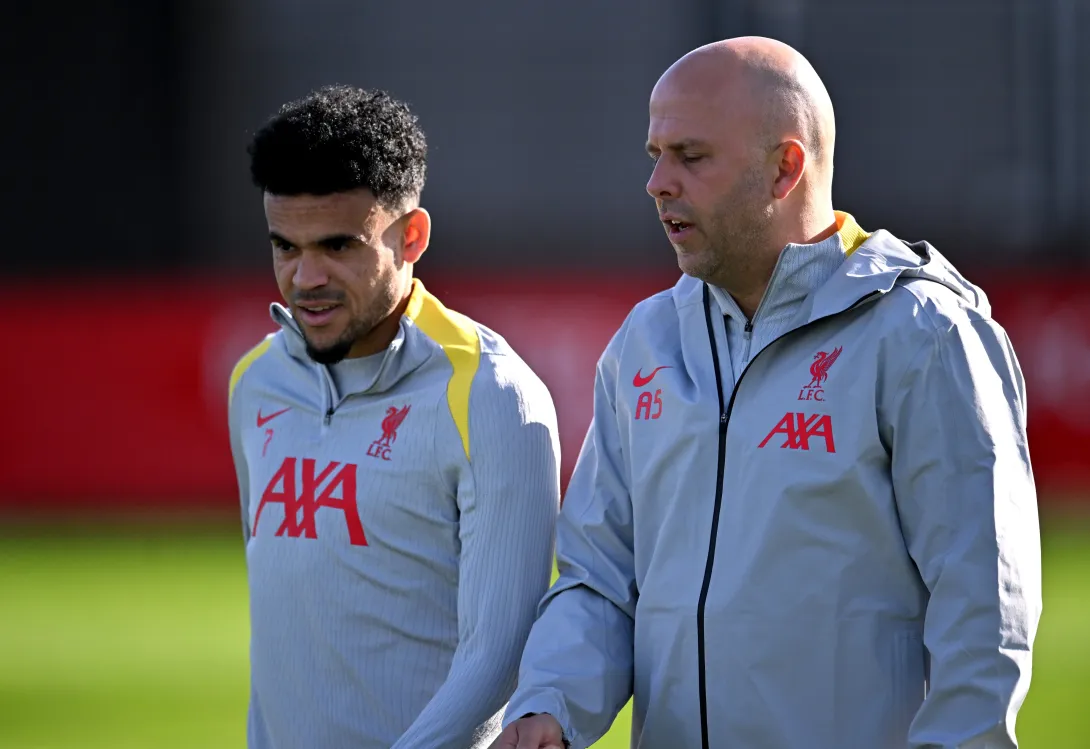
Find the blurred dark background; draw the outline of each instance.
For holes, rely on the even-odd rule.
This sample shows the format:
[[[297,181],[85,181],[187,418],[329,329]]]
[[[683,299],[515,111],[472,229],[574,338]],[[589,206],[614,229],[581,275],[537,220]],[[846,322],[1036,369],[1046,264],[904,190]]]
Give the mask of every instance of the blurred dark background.
[[[1088,263],[1090,151],[1081,144],[1090,128],[1090,4],[1081,0],[705,0],[528,3],[366,2],[343,0],[183,0],[110,1],[58,10],[47,4],[9,6],[5,55],[12,74],[0,135],[8,145],[7,236],[22,248],[8,272],[32,274],[61,267],[74,274],[267,269],[260,200],[248,182],[246,146],[253,131],[283,102],[331,81],[386,89],[415,108],[431,141],[431,168],[425,199],[437,225],[429,269],[665,269],[673,262],[642,188],[650,170],[643,148],[648,93],[660,73],[681,54],[704,42],[741,34],[767,34],[791,43],[810,58],[830,89],[838,114],[836,202],[868,227],[885,227],[909,239],[928,238],[964,267],[1085,267]],[[65,240],[42,247],[44,230]]]
[[[888,228],[907,240],[929,239],[990,295],[995,317],[1009,331],[1027,380],[1031,450],[1043,521],[1045,612],[1035,650],[1033,686],[1018,725],[1026,747],[1090,747],[1090,597],[1090,211],[1090,0],[606,0],[531,2],[320,0],[104,0],[94,5],[9,4],[0,12],[3,172],[2,222],[8,258],[0,272],[0,342],[0,747],[7,749],[216,749],[243,746],[248,685],[246,580],[237,491],[226,430],[227,381],[236,360],[273,328],[267,305],[276,298],[260,194],[249,183],[247,148],[251,135],[281,104],[329,82],[381,88],[412,104],[430,140],[429,180],[423,198],[435,221],[432,247],[416,271],[444,302],[502,333],[548,384],[558,408],[564,479],[572,468],[588,423],[596,358],[635,301],[676,282],[677,265],[644,189],[652,165],[644,153],[648,96],[657,78],[678,56],[708,41],[751,33],[781,38],[808,56],[829,88],[837,113],[835,203],[869,229]],[[599,746],[627,747],[626,716]]]

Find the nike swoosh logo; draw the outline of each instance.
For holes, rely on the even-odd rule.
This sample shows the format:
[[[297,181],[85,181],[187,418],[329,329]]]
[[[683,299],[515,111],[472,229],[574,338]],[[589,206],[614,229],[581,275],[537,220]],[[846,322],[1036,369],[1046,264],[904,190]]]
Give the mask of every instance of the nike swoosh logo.
[[[262,427],[271,420],[292,409],[289,407],[263,417],[259,408],[256,421],[258,428]]]
[[[637,388],[643,387],[650,383],[658,372],[663,369],[672,368],[671,366],[660,366],[656,368],[646,377],[642,376],[642,367],[633,378],[633,386]]]

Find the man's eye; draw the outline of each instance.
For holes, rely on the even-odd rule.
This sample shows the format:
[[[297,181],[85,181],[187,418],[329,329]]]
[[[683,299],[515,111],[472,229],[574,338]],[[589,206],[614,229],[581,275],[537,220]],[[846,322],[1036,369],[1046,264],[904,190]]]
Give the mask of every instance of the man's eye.
[[[682,159],[684,163],[690,164],[695,163],[703,159],[705,157],[702,155],[684,155]]]
[[[295,248],[291,245],[284,242],[274,240],[272,243],[274,250],[281,252],[289,252]]]

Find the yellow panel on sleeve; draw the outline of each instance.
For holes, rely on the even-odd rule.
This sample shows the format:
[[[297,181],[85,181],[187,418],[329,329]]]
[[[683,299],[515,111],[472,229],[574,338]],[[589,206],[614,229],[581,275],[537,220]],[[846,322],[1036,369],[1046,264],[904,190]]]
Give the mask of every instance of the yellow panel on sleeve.
[[[243,375],[252,364],[261,356],[266,352],[271,344],[272,338],[268,337],[244,355],[235,366],[230,376],[229,385],[229,404],[233,396],[234,390]]]
[[[469,407],[471,386],[479,366],[481,347],[476,325],[468,318],[447,308],[426,290],[420,280],[414,280],[409,303],[405,313],[423,333],[442,348],[452,366],[452,373],[447,386],[447,398],[451,413],[462,442],[467,458],[470,458]]]

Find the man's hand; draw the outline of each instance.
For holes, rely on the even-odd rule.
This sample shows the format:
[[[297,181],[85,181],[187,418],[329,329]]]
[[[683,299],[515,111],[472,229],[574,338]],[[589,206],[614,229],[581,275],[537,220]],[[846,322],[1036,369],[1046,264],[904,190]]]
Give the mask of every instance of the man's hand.
[[[565,749],[565,745],[562,728],[557,720],[549,714],[538,714],[522,718],[509,725],[493,743],[489,749]]]

